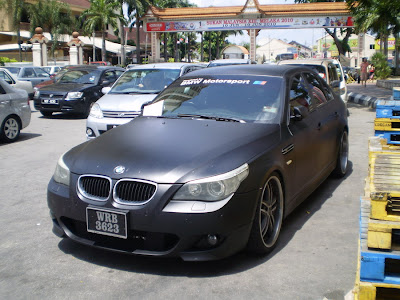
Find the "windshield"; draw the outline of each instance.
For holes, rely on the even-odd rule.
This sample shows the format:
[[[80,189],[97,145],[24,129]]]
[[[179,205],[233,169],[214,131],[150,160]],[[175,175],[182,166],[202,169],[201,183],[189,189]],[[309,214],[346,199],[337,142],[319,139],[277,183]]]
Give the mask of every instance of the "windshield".
[[[19,75],[18,74],[21,68],[15,67],[4,67],[7,69],[13,74],[15,75]]]
[[[145,107],[143,113],[144,116],[154,116],[172,118],[213,119],[219,121],[236,121],[241,122],[276,123],[280,122],[280,112],[283,101],[281,95],[282,78],[278,77],[261,76],[245,76],[221,75],[217,78],[213,77],[209,77],[182,79],[176,82],[163,91],[155,100],[153,103]]]
[[[100,75],[100,71],[96,69],[91,69],[89,70],[72,70],[66,71],[58,81],[60,83],[72,83],[91,84],[96,84]]]
[[[109,93],[112,94],[127,94],[136,93],[153,94],[158,93],[174,81],[180,74],[180,69],[136,69],[127,70],[118,80],[111,89]]]

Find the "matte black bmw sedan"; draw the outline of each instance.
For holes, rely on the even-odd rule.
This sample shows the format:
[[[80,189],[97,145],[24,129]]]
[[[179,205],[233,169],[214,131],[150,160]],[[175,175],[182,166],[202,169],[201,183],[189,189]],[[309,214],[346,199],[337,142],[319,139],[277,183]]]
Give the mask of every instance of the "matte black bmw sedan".
[[[247,65],[203,69],[184,76],[174,82],[143,109],[142,115],[127,124],[116,128],[95,139],[77,146],[66,153],[60,158],[53,176],[48,186],[48,204],[54,225],[53,232],[60,237],[68,237],[77,242],[106,249],[144,255],[161,256],[178,256],[185,260],[210,260],[223,258],[246,248],[254,253],[263,254],[270,252],[277,243],[283,219],[325,179],[331,174],[341,177],[346,174],[348,159],[348,134],[347,113],[345,105],[316,73],[306,67]]]

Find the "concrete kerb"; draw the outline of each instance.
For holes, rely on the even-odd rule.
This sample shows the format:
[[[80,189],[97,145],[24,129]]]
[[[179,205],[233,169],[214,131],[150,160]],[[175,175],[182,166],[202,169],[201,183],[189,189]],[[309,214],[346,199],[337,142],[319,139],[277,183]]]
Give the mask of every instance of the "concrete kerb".
[[[376,102],[379,100],[384,100],[382,99],[378,99],[378,98],[365,95],[357,93],[351,92],[349,92],[348,95],[348,102],[349,102],[365,106],[367,107],[376,108]],[[391,98],[391,97],[387,99],[385,100],[390,100]]]

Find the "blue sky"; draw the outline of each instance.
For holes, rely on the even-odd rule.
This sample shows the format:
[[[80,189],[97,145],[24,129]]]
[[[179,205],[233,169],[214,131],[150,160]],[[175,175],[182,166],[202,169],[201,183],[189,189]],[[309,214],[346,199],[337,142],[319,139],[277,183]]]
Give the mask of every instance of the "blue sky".
[[[268,42],[268,38],[275,38],[288,41],[289,42],[293,40],[310,47],[318,39],[325,35],[325,30],[321,29],[277,29],[273,30],[261,30],[257,38],[257,44],[262,45]],[[198,7],[219,6],[243,6],[247,1],[245,0],[189,0],[190,3],[195,3]],[[259,3],[263,5],[272,4],[293,4],[295,0],[258,0]],[[243,36],[231,37],[229,39],[230,43],[241,44],[242,42],[249,43],[249,38],[246,32]]]

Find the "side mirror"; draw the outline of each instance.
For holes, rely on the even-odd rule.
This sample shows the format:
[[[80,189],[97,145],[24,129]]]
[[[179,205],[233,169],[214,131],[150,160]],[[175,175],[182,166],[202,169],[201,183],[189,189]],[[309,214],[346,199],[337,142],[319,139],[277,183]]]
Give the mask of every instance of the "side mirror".
[[[339,88],[340,86],[340,81],[334,81],[331,83],[331,87],[334,88]]]
[[[302,106],[297,106],[293,108],[293,115],[291,115],[291,119],[295,121],[300,121],[306,117],[309,113],[308,109],[306,107]]]
[[[103,94],[108,94],[111,89],[111,87],[103,87],[101,91]]]

